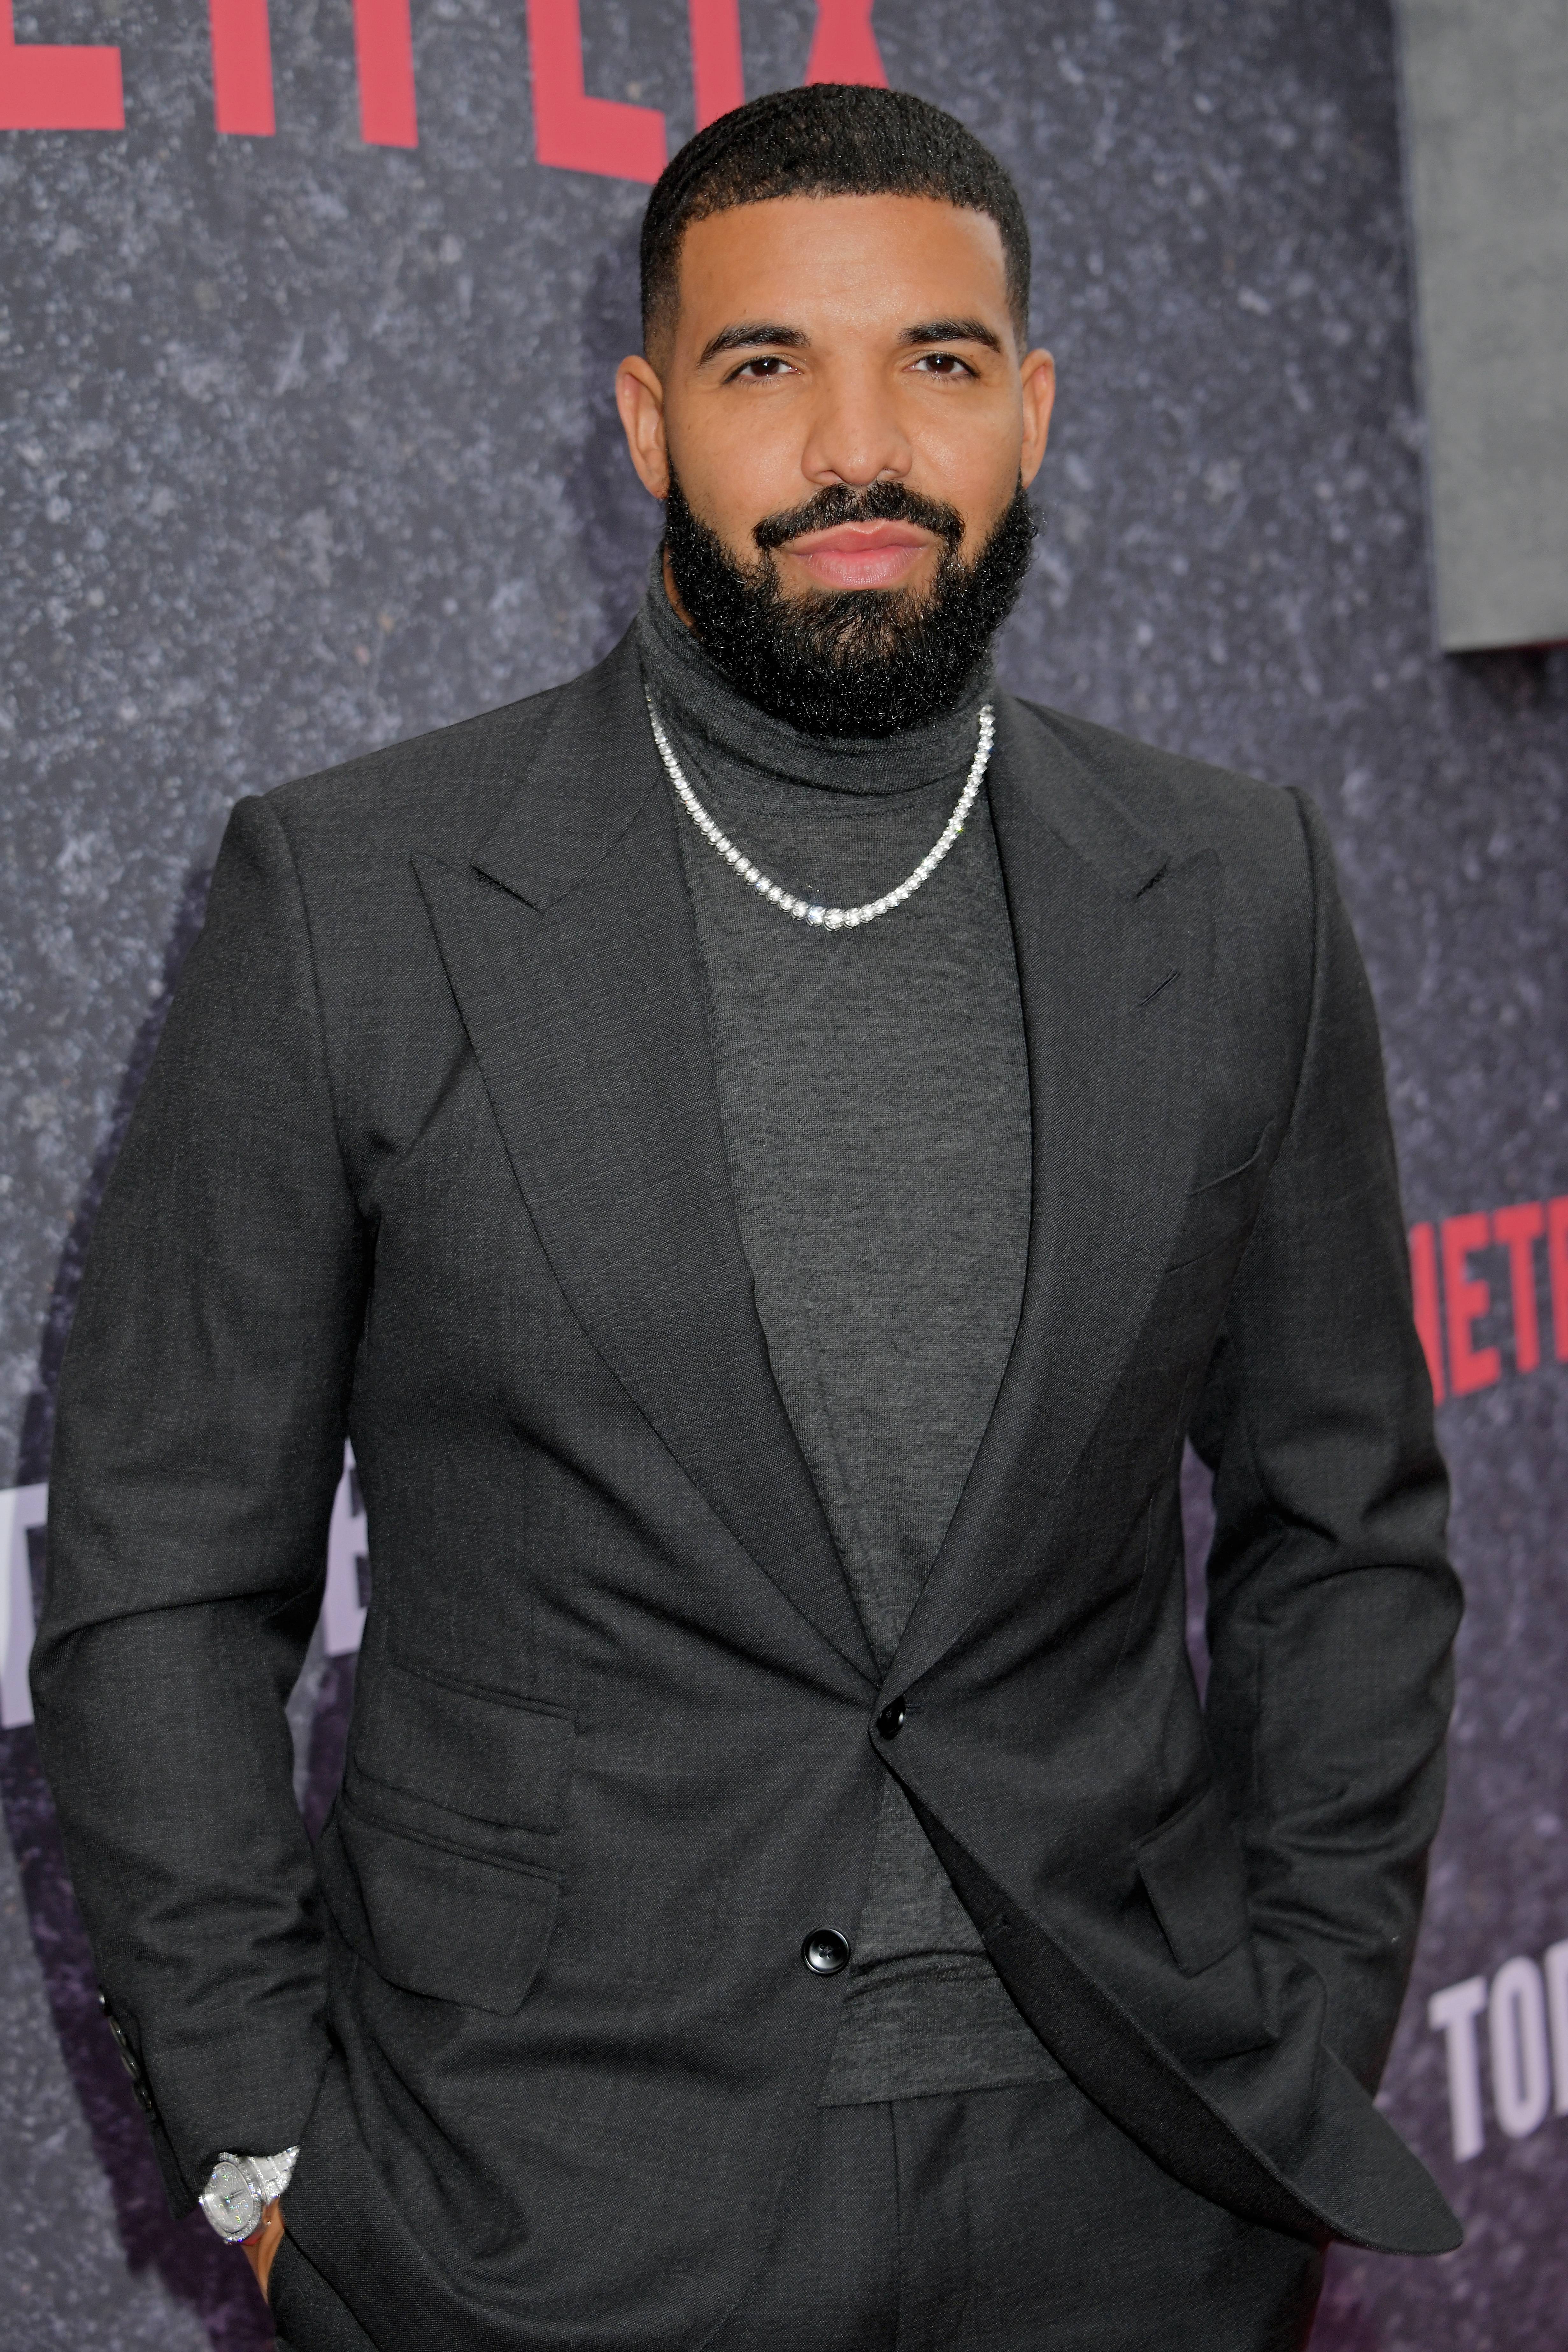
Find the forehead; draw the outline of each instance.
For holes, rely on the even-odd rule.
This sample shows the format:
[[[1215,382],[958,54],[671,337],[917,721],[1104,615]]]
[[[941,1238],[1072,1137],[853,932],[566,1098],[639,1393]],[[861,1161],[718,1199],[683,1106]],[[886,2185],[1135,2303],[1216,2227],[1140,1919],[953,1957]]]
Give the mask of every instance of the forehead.
[[[789,196],[734,207],[691,224],[680,247],[680,341],[704,343],[719,326],[743,319],[821,329],[833,323],[896,331],[908,322],[948,314],[978,312],[1004,330],[1009,320],[1005,257],[999,230],[989,215],[923,195]]]

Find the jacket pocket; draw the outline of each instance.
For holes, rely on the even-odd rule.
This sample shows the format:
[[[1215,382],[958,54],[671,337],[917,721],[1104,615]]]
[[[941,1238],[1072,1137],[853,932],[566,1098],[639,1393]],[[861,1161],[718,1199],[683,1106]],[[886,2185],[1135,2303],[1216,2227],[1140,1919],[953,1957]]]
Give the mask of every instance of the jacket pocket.
[[[574,1719],[570,1710],[487,1689],[440,1680],[383,1658],[364,1661],[354,1708],[351,1757],[356,1773],[415,1801],[426,1815],[431,1809],[505,1830],[554,1833],[562,1826],[575,1736]]]
[[[343,1792],[316,1849],[318,1872],[333,1917],[350,1948],[384,1980],[404,1990],[507,2016],[519,2010],[542,1963],[553,1927],[559,1896],[559,1874],[420,1835],[376,1818],[353,1793]]]
[[[1213,1784],[1137,1847],[1141,1879],[1177,1966],[1184,1975],[1197,1976],[1222,1959],[1248,1937],[1250,1929],[1244,1863],[1218,1785]]]
[[[1247,1160],[1220,1176],[1193,1189],[1187,1196],[1183,1216],[1170,1250],[1166,1268],[1170,1273],[1206,1256],[1249,1231],[1273,1162],[1268,1150],[1274,1126],[1266,1124]]]

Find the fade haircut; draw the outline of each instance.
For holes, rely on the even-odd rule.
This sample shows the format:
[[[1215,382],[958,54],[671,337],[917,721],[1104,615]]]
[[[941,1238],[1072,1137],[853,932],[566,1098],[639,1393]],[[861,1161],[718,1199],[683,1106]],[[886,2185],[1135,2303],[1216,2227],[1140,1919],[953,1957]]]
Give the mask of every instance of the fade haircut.
[[[641,290],[644,349],[671,331],[678,306],[680,252],[685,231],[692,223],[737,207],[784,197],[894,194],[934,198],[991,217],[1001,235],[1010,316],[1020,352],[1027,346],[1030,249],[1027,223],[1014,182],[998,160],[957,119],[910,93],[862,85],[818,84],[764,95],[716,119],[681,148],[666,166],[649,198],[641,236]]]

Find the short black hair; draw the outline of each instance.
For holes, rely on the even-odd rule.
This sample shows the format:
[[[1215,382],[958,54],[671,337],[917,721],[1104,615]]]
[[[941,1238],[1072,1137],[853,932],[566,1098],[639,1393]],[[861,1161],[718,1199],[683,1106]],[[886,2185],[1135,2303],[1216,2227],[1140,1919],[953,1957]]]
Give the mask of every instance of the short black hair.
[[[1001,234],[1009,310],[1020,351],[1027,342],[1031,250],[1027,224],[1015,184],[998,160],[954,116],[908,92],[862,85],[823,83],[764,95],[722,116],[696,133],[669,162],[651,194],[641,232],[641,291],[644,345],[674,315],[677,300],[680,250],[685,231],[693,222],[746,205],[798,195],[897,194],[930,197],[989,215]]]

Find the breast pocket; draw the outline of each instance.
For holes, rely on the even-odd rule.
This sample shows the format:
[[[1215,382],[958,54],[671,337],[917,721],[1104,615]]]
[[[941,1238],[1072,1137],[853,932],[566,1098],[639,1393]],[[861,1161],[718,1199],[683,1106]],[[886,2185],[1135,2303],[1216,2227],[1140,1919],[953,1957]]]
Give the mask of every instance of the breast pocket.
[[[344,1789],[317,1850],[318,1870],[335,1919],[351,1948],[386,1980],[402,1990],[508,2015],[518,2010],[538,1971],[553,1926],[560,1889],[557,1846],[568,1800],[576,1734],[572,1713],[548,1703],[445,1682],[381,1658],[363,1662]]]

